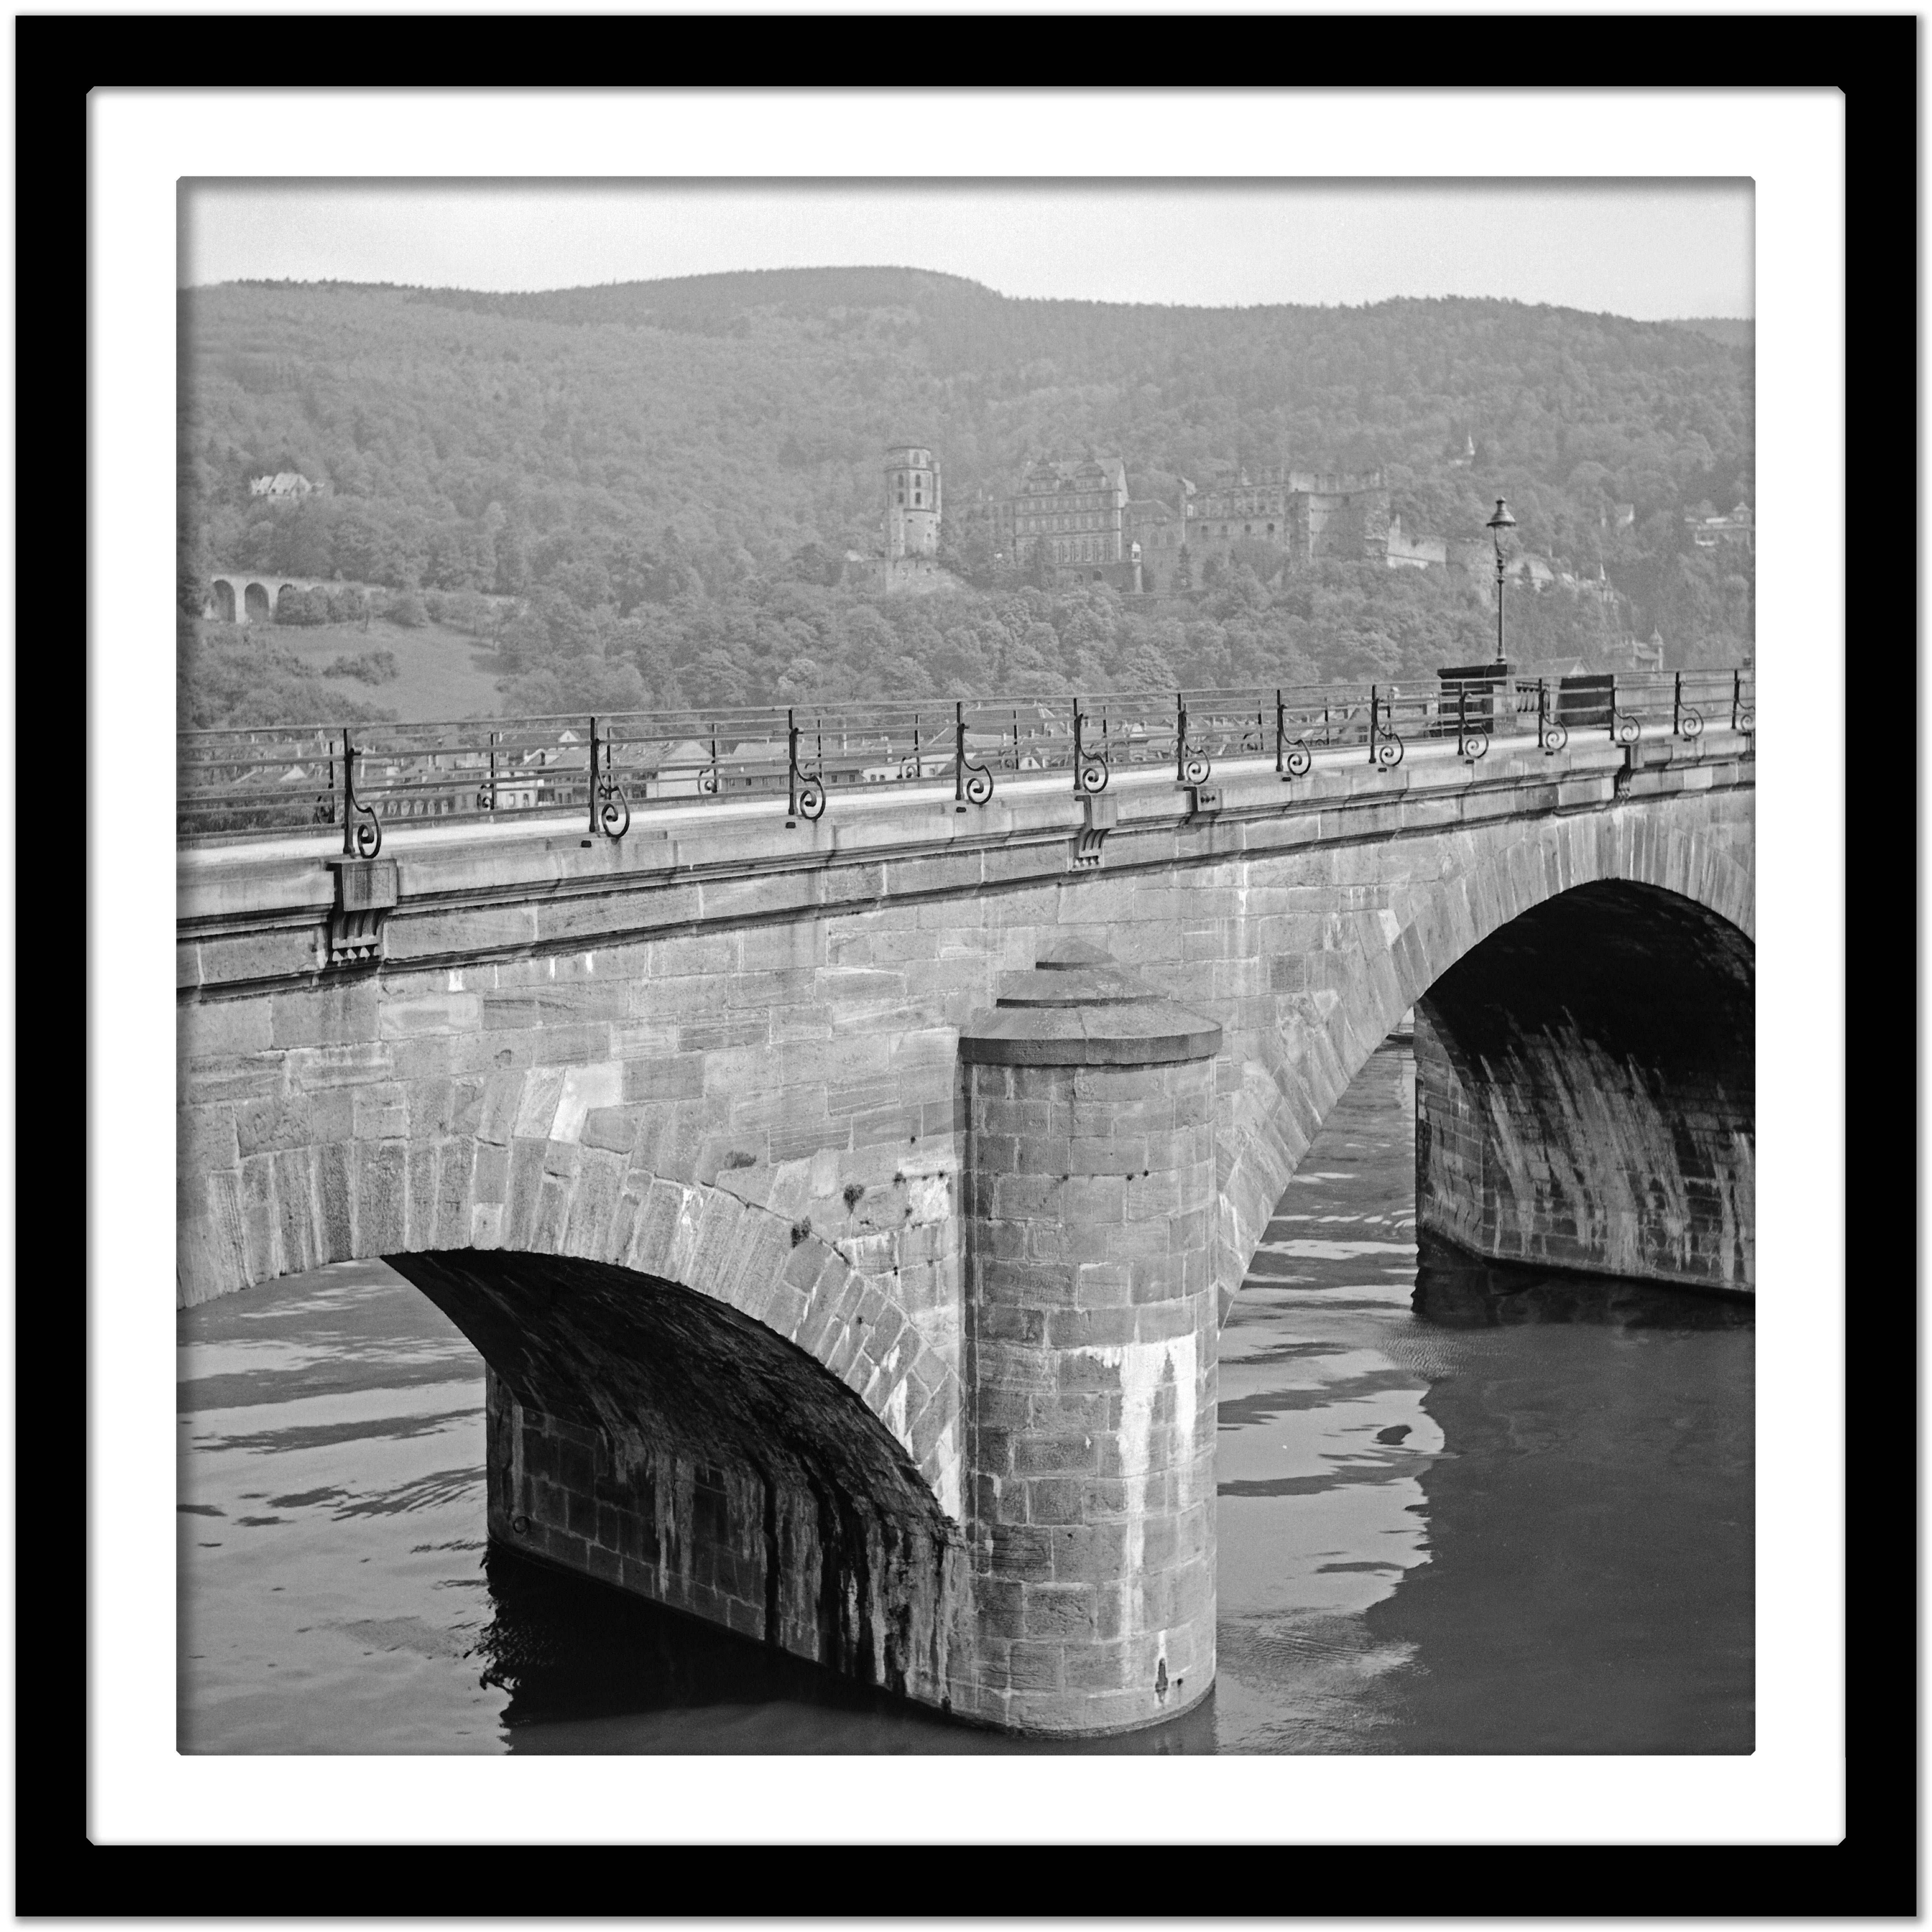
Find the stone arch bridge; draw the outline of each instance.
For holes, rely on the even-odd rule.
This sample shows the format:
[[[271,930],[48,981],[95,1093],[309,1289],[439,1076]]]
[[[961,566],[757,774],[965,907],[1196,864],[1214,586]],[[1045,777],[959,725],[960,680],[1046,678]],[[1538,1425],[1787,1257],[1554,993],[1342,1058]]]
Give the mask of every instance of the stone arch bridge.
[[[351,590],[369,590],[375,586],[334,579],[274,572],[222,570],[210,574],[202,614],[210,620],[240,624],[271,622],[275,618],[284,594],[292,590],[307,592],[319,589],[335,592]]]
[[[1278,1198],[1334,1100],[1407,1009],[1417,1012],[1419,1222],[1475,1252],[1748,1293],[1753,1286],[1754,758],[1749,736],[1713,728],[1702,737],[1316,771],[1295,781],[1232,770],[1214,790],[1122,784],[1105,800],[1011,785],[980,809],[911,795],[843,803],[815,824],[720,804],[640,814],[621,840],[588,839],[568,824],[400,832],[370,862],[296,838],[184,851],[179,880],[178,1286],[184,1304],[349,1257],[386,1257],[466,1330],[489,1364],[488,1525],[493,1539],[976,1720],[1040,1732],[1097,1732],[1156,1722],[1195,1703],[1214,1681],[1216,1335]],[[361,944],[338,946],[344,904],[361,904]]]

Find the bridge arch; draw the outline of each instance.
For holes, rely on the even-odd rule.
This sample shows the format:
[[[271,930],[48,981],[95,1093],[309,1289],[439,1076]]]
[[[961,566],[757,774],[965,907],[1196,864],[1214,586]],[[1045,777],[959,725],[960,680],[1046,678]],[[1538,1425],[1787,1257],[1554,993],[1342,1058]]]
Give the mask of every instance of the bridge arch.
[[[1696,992],[1705,1016],[1731,1028],[1742,1001],[1747,1084],[1755,890],[1748,842],[1739,854],[1736,827],[1616,812],[1540,819],[1512,830],[1512,837],[1458,839],[1432,878],[1380,887],[1328,886],[1331,895],[1358,892],[1364,909],[1331,917],[1320,946],[1280,968],[1264,958],[1270,976],[1292,982],[1230,1036],[1220,1150],[1221,1197],[1215,1274],[1224,1318],[1287,1184],[1334,1104],[1407,1010],[1417,1010],[1419,1055],[1465,1059],[1480,994],[1455,969],[1537,910],[1570,897],[1569,944],[1600,944],[1606,921],[1582,915],[1580,900],[1606,902],[1586,889],[1622,886],[1622,916],[1666,938],[1667,968],[1694,971],[1700,952],[1715,949],[1730,962]],[[1748,1138],[1729,1209],[1730,1257],[1709,1285],[1742,1288],[1752,1282]],[[1528,952],[1547,970],[1560,964],[1566,940],[1558,924],[1545,923]],[[1642,1245],[1627,1240],[1602,1266],[1610,1272],[1666,1273],[1645,1263]],[[1670,1128],[1670,1101],[1655,1096],[1658,1126]],[[1466,1220],[1439,1231],[1466,1240],[1476,1232]],[[1562,1004],[1560,984],[1546,986],[1552,1019]],[[1598,1037],[1588,1042],[1601,1053],[1615,1043]],[[1571,1253],[1556,1264],[1589,1266]]]
[[[567,1138],[488,1139],[476,1132],[433,1142],[322,1142],[287,1146],[253,1169],[247,1195],[224,1173],[210,1177],[215,1215],[186,1226],[194,1244],[182,1258],[183,1277],[220,1293],[344,1258],[381,1258],[412,1280],[470,1262],[478,1282],[525,1270],[534,1282],[556,1276],[547,1258],[581,1262],[700,1297],[766,1330],[842,1383],[896,1441],[945,1516],[957,1522],[962,1512],[958,1378],[954,1363],[926,1340],[891,1291],[891,1279],[862,1273],[835,1243],[719,1186],[664,1178],[575,1138],[601,1132],[596,1111],[566,1107]],[[278,1118],[284,1138],[295,1124]],[[436,1258],[418,1270],[414,1256]]]
[[[466,1334],[488,1364],[487,1496],[490,1537],[510,1550],[622,1588],[888,1690],[938,1703],[948,1696],[950,1654],[962,1605],[960,1538],[902,1445],[846,1382],[725,1298],[606,1262],[497,1249],[423,1252],[391,1261]]]
[[[208,610],[209,614],[215,621],[233,624],[237,620],[237,601],[236,585],[227,578],[217,577],[211,580]]]
[[[251,579],[246,582],[243,589],[244,622],[268,622],[272,616],[274,608],[274,595],[263,582]]]

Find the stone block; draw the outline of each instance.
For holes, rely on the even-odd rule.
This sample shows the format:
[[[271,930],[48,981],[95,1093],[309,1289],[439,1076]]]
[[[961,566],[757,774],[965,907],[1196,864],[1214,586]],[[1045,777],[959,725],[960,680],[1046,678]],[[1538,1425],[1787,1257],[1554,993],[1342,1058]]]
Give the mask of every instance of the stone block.
[[[1084,1487],[1078,1475],[1055,1475],[1028,1478],[1024,1483],[1028,1520],[1036,1526],[1077,1525],[1082,1520]]]
[[[236,1121],[237,1109],[226,1106],[183,1107],[178,1114],[176,1157],[181,1172],[198,1177],[212,1171],[236,1167],[240,1157]],[[276,1103],[272,1101],[258,1101],[244,1104],[272,1108]]]
[[[568,1069],[563,1066],[550,1066],[533,1070],[520,1082],[518,1105],[511,1129],[513,1139],[548,1139],[556,1118]]]
[[[406,1246],[413,1251],[434,1249],[436,1240],[436,1222],[439,1198],[440,1148],[436,1142],[414,1142],[409,1146],[406,1170]]]
[[[445,1077],[415,1082],[405,1087],[408,1135],[412,1140],[423,1141],[444,1138],[455,1131],[456,1090],[454,1083]]]
[[[305,975],[316,970],[322,961],[323,926],[319,920],[314,925],[294,928],[274,928],[246,933],[203,935],[197,942],[197,965],[200,984],[209,988],[250,984],[261,985]]]
[[[616,1108],[623,1100],[624,1071],[622,1064],[613,1060],[568,1065],[564,1072],[555,1112],[549,1127],[549,1136],[556,1142],[574,1142],[581,1137],[587,1117],[593,1109]]]
[[[436,1199],[430,1244],[440,1250],[454,1249],[468,1245],[472,1207],[471,1185],[476,1151],[473,1144],[466,1139],[444,1141],[439,1150]]]
[[[695,1098],[705,1090],[706,1060],[704,1054],[690,1053],[670,1058],[622,1061],[624,1068],[623,1100],[644,1102]]]
[[[580,1149],[580,1162],[560,1244],[562,1252],[603,1259],[610,1251],[608,1239],[625,1178],[625,1164],[621,1156],[601,1149]]]
[[[278,1099],[286,1089],[286,1070],[283,1058],[272,1052],[244,1056],[210,1056],[185,1061],[181,1069],[179,1091],[182,1100],[190,1107]]]
[[[358,1143],[355,1186],[357,1252],[367,1256],[404,1251],[406,1246],[406,1144],[400,1142]]]
[[[538,1067],[574,1065],[614,1058],[611,1051],[612,1028],[608,1023],[579,1025],[544,1027],[537,1032],[535,1061]]]
[[[304,1147],[282,1150],[274,1155],[274,1193],[279,1220],[278,1232],[282,1268],[288,1273],[302,1273],[315,1267],[320,1258],[311,1152]]]
[[[289,1049],[279,1056],[290,1087],[313,1094],[336,1087],[362,1087],[390,1077],[393,1070],[392,1050],[387,1042],[376,1041]]]
[[[1066,1644],[1070,1652],[1076,1646],[1084,1650],[1095,1634],[1095,1594],[1090,1586],[1060,1584],[1028,1585],[1024,1591],[1024,1635],[1028,1640],[1056,1640]]]
[[[356,1150],[344,1141],[334,1141],[316,1148],[314,1155],[318,1234],[318,1261],[331,1262],[351,1258],[356,1254],[354,1195],[355,1176],[358,1164]]]
[[[272,1022],[273,1004],[265,997],[188,1000],[178,1009],[178,1050],[184,1058],[232,1059],[263,1052],[275,1044]]]
[[[1027,1477],[1088,1474],[1096,1471],[1098,1460],[1095,1438],[1090,1432],[1060,1436],[1024,1436],[1016,1438],[1012,1445],[1012,1466],[1016,1474]]]
[[[530,1247],[544,1175],[545,1141],[518,1138],[511,1144],[503,1223],[503,1240],[512,1248]]]

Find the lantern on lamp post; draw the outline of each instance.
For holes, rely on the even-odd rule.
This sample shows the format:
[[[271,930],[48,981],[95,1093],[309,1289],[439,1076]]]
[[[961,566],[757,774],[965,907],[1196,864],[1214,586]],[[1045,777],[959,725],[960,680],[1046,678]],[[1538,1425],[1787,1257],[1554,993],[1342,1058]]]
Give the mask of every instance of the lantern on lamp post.
[[[1496,664],[1500,667],[1505,662],[1504,602],[1504,532],[1516,527],[1516,520],[1510,512],[1504,500],[1498,498],[1495,513],[1486,525],[1492,535],[1496,550],[1497,625]]]

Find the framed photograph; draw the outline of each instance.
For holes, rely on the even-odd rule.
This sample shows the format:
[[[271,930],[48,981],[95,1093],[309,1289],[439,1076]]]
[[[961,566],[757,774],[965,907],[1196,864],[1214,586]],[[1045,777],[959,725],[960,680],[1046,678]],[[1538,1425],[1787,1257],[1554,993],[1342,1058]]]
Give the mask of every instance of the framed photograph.
[[[1845,490],[1845,92],[1780,90],[93,91],[89,96],[89,642],[97,762],[172,739],[175,801],[91,844],[92,948],[117,959],[115,998],[91,1006],[92,1065],[116,1069],[116,1131],[170,1156],[90,1175],[90,1843],[1829,1846],[1844,1841],[1844,1194],[1811,1122],[1844,1122],[1844,956],[1811,908],[1843,903],[1843,748],[1806,708],[1844,669]]]

